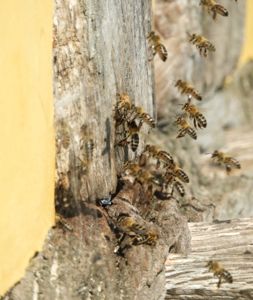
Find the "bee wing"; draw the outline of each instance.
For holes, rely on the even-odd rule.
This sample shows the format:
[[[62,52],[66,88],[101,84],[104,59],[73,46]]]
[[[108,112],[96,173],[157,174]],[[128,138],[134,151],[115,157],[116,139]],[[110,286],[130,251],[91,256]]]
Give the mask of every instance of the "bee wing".
[[[225,160],[225,164],[227,164],[230,168],[233,167],[239,169],[241,168],[241,166],[239,162],[239,161],[232,157],[227,157]]]
[[[195,130],[191,127],[187,127],[189,128],[186,128],[186,130],[189,136],[190,136],[194,139],[196,140],[197,138],[197,134]]]
[[[148,61],[152,61],[156,53],[155,48],[154,50],[154,46],[150,46],[148,49]]]
[[[186,183],[189,183],[189,178],[187,174],[181,169],[178,169],[177,172],[177,174],[176,174],[178,178],[182,181]]]
[[[178,138],[184,137],[187,132],[187,130],[185,129],[181,129],[178,134],[177,137]]]
[[[229,14],[226,8],[219,4],[217,4],[216,3],[215,8],[216,13],[220,14],[222,16],[228,16]]]
[[[241,167],[241,166],[238,160],[237,160],[233,158],[231,158],[230,163],[230,164],[236,168],[240,169]]]
[[[226,281],[230,283],[233,283],[233,278],[231,274],[226,270],[223,271],[223,276]]]
[[[202,127],[206,128],[207,124],[206,118],[205,118],[203,114],[200,113],[196,115],[197,124],[199,128],[204,128]]]
[[[160,44],[157,46],[159,46],[157,50],[158,53],[160,58],[161,58],[162,61],[166,61],[168,55],[167,50],[164,45]]]
[[[185,190],[183,186],[179,181],[175,181],[174,184],[174,185],[176,189],[180,195],[181,196],[183,197],[185,194]]]

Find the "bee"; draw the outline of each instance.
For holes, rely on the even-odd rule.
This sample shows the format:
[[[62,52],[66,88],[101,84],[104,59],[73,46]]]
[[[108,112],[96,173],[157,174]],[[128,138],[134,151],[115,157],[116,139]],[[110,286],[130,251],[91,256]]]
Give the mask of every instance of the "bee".
[[[166,171],[165,176],[171,174],[176,177],[183,182],[188,183],[189,183],[190,180],[189,179],[188,175],[180,168],[179,167],[175,162],[172,162],[172,163],[168,165]]]
[[[131,109],[132,107],[132,103],[130,98],[128,94],[124,93],[121,94],[117,93],[118,100],[115,106],[115,114],[116,126],[118,126],[123,123],[124,119],[125,120],[128,113]]]
[[[185,190],[183,184],[177,180],[176,179],[174,174],[169,172],[167,172],[164,177],[165,181],[165,186],[167,189],[169,185],[171,186],[171,190],[170,197],[172,197],[174,192],[174,190],[175,188],[182,198],[185,194]]]
[[[200,101],[202,100],[202,96],[195,90],[193,86],[191,86],[188,82],[180,80],[177,80],[176,84],[175,85],[181,92],[181,94],[186,94],[191,96],[196,99]]]
[[[128,122],[127,125],[128,127],[126,131],[127,135],[126,137],[117,143],[117,145],[122,146],[124,146],[130,143],[131,144],[131,148],[134,153],[137,149],[139,144],[139,134],[138,134],[140,130],[140,125],[137,125],[135,121],[130,121],[132,122]],[[131,137],[131,141],[128,141],[128,138]]]
[[[123,213],[119,215],[117,219],[116,225],[119,231],[124,233],[130,236],[141,235],[145,233],[146,232],[146,228],[143,225],[139,224],[137,220],[134,216],[129,216],[131,215]]]
[[[142,244],[147,244],[151,246],[155,246],[157,241],[159,237],[159,235],[157,231],[153,229],[148,229],[145,234],[136,236],[134,240],[133,239],[133,244],[139,245]]]
[[[71,141],[69,128],[67,124],[64,120],[61,119],[59,122],[59,127],[58,125],[59,131],[57,134],[57,145],[61,146],[65,149],[67,149],[69,146]]]
[[[214,45],[206,38],[200,35],[198,35],[194,33],[195,34],[191,34],[189,38],[189,42],[191,42],[194,46],[195,44],[198,50],[199,48],[200,55],[204,55],[202,56],[207,57],[208,51],[210,51],[214,52],[216,50]]]
[[[214,0],[201,0],[200,3],[200,5],[202,5],[207,8],[208,12],[208,13],[212,13],[212,17],[215,21],[217,14],[220,14],[222,16],[228,16],[229,14],[226,8],[219,4]]]
[[[233,278],[231,274],[225,269],[216,261],[214,261],[210,260],[207,264],[206,267],[208,267],[208,270],[213,272],[214,276],[219,278],[218,279],[217,287],[220,288],[222,281],[223,278],[224,280],[224,281],[229,283],[233,283]]]
[[[232,157],[227,155],[224,153],[217,150],[215,150],[212,154],[211,158],[216,162],[219,164],[224,164],[226,169],[227,175],[228,173],[229,175],[232,170],[232,168],[240,169],[241,167],[239,161]]]
[[[141,164],[145,165],[147,159],[147,155],[157,159],[156,167],[157,169],[160,167],[161,163],[162,162],[166,164],[169,164],[173,162],[173,158],[172,155],[165,151],[161,150],[155,146],[153,145],[151,145],[147,144],[143,152],[140,157],[140,164],[143,165]]]
[[[187,134],[192,138],[196,140],[197,138],[197,134],[196,132],[190,125],[187,121],[184,114],[178,117],[175,122],[177,125],[181,127],[177,136],[177,138],[179,138],[183,137]]]
[[[55,220],[56,224],[69,231],[73,231],[73,227],[64,220],[66,219],[63,219],[63,217],[57,214],[56,215]]]
[[[143,108],[141,107],[135,106],[134,109],[136,113],[136,116],[140,118],[141,122],[145,122],[147,124],[151,127],[154,128],[156,126],[155,121],[148,113],[144,112]]]
[[[191,104],[191,98],[189,98],[189,100],[183,105],[182,110],[189,114],[189,118],[192,119],[193,119],[193,123],[195,128],[204,128],[207,126],[207,122],[206,119],[203,114],[200,113],[198,109],[195,105]]]
[[[141,170],[141,166],[138,163],[130,162],[129,161],[125,163],[123,167],[123,173],[132,174],[130,175],[135,175]]]
[[[183,197],[185,194],[185,190],[183,184],[179,181],[176,178],[175,174],[174,174],[171,172],[167,172],[163,175],[161,174],[154,177],[154,181],[153,182],[161,189],[156,189],[153,194],[154,195],[160,199],[168,199],[173,197],[174,190],[176,189],[177,192]],[[171,188],[170,194],[168,191],[169,185]]]
[[[153,32],[152,30],[147,37],[148,41],[150,45],[150,47],[152,51],[152,58],[149,59],[149,61],[151,61],[157,53],[162,61],[166,61],[168,54],[166,49],[164,45],[162,44],[161,43],[160,36],[155,34],[154,30]]]
[[[88,164],[93,158],[94,149],[95,145],[94,141],[91,137],[91,135],[86,124],[83,124],[80,129],[80,133],[81,138],[80,142],[81,144],[80,149],[82,153],[82,159],[80,159],[84,164]]]
[[[63,173],[63,172],[59,174],[59,178],[55,186],[55,208],[56,212],[65,218],[71,217],[75,216],[77,212],[76,208],[76,204],[74,200],[73,192],[71,187],[70,176],[70,171],[66,172],[68,173]]]

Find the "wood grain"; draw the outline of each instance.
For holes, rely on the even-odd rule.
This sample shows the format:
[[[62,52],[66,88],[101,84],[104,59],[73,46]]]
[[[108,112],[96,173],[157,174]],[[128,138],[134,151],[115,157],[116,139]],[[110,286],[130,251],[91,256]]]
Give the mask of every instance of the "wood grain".
[[[253,218],[246,218],[244,219],[231,220],[213,223],[189,223],[192,237],[192,251],[190,255],[184,256],[177,254],[170,254],[166,264],[166,286],[167,294],[166,299],[253,299]],[[230,272],[233,277],[233,284],[222,283],[221,287],[217,288],[218,279],[209,271],[206,265],[209,260],[216,260],[220,262],[226,270]]]
[[[98,198],[102,198],[115,191],[117,180],[116,176],[126,158],[133,153],[124,153],[123,149],[114,148],[115,140],[115,128],[113,116],[113,110],[116,100],[116,93],[127,92],[135,103],[142,106],[146,112],[154,116],[153,93],[153,81],[152,65],[148,60],[148,47],[146,38],[151,28],[151,1],[141,1],[89,0],[77,1],[57,0],[54,19],[54,69],[55,117],[57,144],[57,181],[60,174],[70,172],[72,193],[76,201],[93,201]],[[82,157],[81,140],[83,138],[84,142],[91,138],[94,143],[94,151],[92,160],[85,164],[81,162]],[[67,131],[70,141],[68,147],[62,147],[63,133]],[[86,127],[86,132],[82,138],[81,130],[82,125]]]

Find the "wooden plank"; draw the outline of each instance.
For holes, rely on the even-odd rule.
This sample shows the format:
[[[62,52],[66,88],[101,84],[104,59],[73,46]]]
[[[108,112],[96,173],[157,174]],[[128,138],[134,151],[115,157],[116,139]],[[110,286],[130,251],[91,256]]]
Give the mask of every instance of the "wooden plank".
[[[166,263],[166,288],[167,292],[166,299],[247,299],[253,299],[253,218],[241,219],[210,223],[189,223],[192,237],[192,251],[190,255],[184,256],[177,254],[170,254]],[[215,260],[221,263],[224,268],[230,272],[233,278],[233,283],[223,283],[219,289],[217,286],[218,278],[214,277],[212,272],[209,272],[206,265],[209,260]]]
[[[61,173],[68,174],[70,178],[70,189],[75,201],[93,201],[98,198],[102,198],[115,191],[117,180],[117,173],[128,156],[133,156],[119,147],[115,148],[115,127],[113,115],[113,109],[116,102],[116,93],[128,93],[134,103],[143,107],[146,112],[154,116],[153,93],[153,81],[152,64],[148,60],[148,46],[146,38],[151,29],[151,2],[143,0],[139,1],[92,0],[74,1],[63,0],[56,2],[54,21],[54,71],[55,117],[57,145],[57,172],[56,181],[58,181]],[[91,139],[94,145],[93,157],[86,163],[83,157],[82,143],[88,143]],[[69,143],[62,145],[65,138],[69,139]],[[85,132],[80,129],[85,127]]]

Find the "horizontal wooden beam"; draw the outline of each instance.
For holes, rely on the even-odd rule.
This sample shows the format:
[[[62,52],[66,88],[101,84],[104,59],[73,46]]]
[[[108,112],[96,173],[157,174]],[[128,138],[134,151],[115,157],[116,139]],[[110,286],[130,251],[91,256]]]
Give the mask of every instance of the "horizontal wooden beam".
[[[175,254],[170,254],[166,263],[166,299],[185,300],[201,299],[205,300],[210,299],[221,300],[232,299],[253,299],[253,218],[241,219],[210,223],[189,223],[192,237],[192,250],[190,255],[186,256]],[[218,261],[226,270],[230,272],[233,278],[233,283],[222,282],[220,288],[217,287],[218,279],[208,269],[206,265],[209,260]]]

